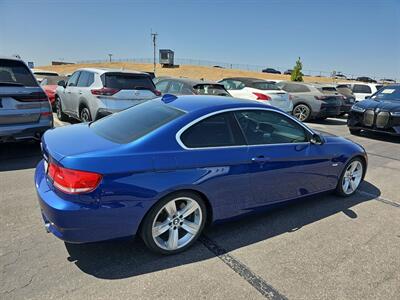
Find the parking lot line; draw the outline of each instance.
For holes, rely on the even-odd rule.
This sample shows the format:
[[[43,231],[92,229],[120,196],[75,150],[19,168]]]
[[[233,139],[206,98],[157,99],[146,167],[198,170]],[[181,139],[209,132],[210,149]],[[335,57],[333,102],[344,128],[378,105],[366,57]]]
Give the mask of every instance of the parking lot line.
[[[359,190],[358,193],[368,196],[373,197],[378,201],[392,206],[398,208],[400,208],[400,203],[398,203],[394,201],[387,199],[384,198],[367,192],[362,190]]]
[[[229,267],[245,280],[253,287],[261,293],[265,297],[268,299],[279,300],[286,300],[287,298],[281,294],[274,288],[269,284],[262,278],[254,273],[244,264],[235,258],[224,249],[221,247],[214,241],[203,234],[200,238],[200,242],[208,249],[213,253]]]

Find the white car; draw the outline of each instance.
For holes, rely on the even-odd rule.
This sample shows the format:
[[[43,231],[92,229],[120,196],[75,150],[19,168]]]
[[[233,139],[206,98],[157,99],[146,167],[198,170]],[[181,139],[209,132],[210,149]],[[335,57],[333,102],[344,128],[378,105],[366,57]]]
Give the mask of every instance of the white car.
[[[358,82],[350,82],[345,82],[340,84],[346,84],[352,91],[355,97],[357,102],[366,99],[366,97],[369,97],[383,87],[383,84],[370,83]]]
[[[31,70],[36,79],[40,84],[45,77],[58,76],[60,75],[56,72],[44,70],[37,69],[33,69]]]
[[[262,79],[242,77],[233,77],[231,78],[225,78],[219,81],[219,83],[223,84],[228,92],[234,97],[239,98],[260,101],[278,108],[290,114],[293,109],[293,104],[291,100],[291,96],[286,92],[276,85],[275,81],[267,81]]]

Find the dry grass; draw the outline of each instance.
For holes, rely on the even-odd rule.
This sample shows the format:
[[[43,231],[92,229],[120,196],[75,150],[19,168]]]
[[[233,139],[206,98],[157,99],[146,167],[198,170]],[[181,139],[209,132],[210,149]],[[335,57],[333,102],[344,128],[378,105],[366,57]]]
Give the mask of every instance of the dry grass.
[[[200,66],[186,65],[182,65],[177,68],[163,68],[158,64],[156,71],[157,76],[161,76],[184,77],[198,79],[203,78],[209,80],[219,80],[225,77],[251,77],[274,80],[290,80],[290,75],[270,74],[258,72],[230,69],[226,69]],[[122,68],[127,70],[148,71],[153,71],[153,64],[140,64],[125,62],[116,62],[114,63],[79,64],[54,66],[43,66],[37,68],[55,71],[59,73],[66,74],[71,73],[78,68],[93,67],[115,68],[119,69]],[[305,76],[303,81],[310,82],[327,82],[332,83],[334,79],[323,77],[313,77]]]

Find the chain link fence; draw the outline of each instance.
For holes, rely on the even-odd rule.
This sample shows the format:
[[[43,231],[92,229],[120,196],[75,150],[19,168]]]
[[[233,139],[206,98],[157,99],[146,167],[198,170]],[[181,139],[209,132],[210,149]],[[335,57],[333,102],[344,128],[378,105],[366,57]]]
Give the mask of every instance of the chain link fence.
[[[175,58],[174,63],[177,65],[183,65],[206,66],[211,67],[215,66],[224,68],[229,69],[235,69],[249,71],[260,72],[267,67],[262,65],[246,64],[239,64],[215,61],[185,58]],[[336,71],[325,71],[319,70],[303,69],[302,71],[304,75],[308,76],[325,77],[332,77]],[[153,64],[153,58],[112,58],[112,62],[127,62],[149,64]],[[87,60],[77,61],[77,63],[87,64],[92,63],[105,63],[109,62],[109,59],[98,59],[96,60]],[[343,74],[348,79],[356,79],[354,78],[365,76],[361,74],[353,74],[338,72],[335,74]],[[293,68],[293,66],[288,67],[280,66],[268,66],[268,68],[273,68],[282,72]],[[381,76],[375,74],[368,76],[371,78],[378,81],[389,77],[385,76]],[[396,82],[400,81],[400,78],[390,78],[398,81]]]

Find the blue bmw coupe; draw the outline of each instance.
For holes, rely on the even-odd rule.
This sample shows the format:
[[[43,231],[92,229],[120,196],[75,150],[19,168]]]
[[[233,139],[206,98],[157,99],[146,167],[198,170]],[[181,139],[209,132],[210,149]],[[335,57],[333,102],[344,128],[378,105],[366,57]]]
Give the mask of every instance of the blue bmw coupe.
[[[94,122],[62,127],[47,131],[42,139],[43,160],[36,167],[35,182],[41,210],[46,229],[64,241],[72,243],[84,243],[132,236],[139,234],[150,249],[163,254],[172,254],[185,250],[195,242],[206,224],[228,220],[244,214],[260,211],[270,205],[328,191],[335,191],[342,196],[349,196],[355,193],[366,172],[367,155],[362,147],[344,138],[322,133],[315,132],[294,118],[273,107],[251,101],[215,96],[180,96],[166,95]]]

